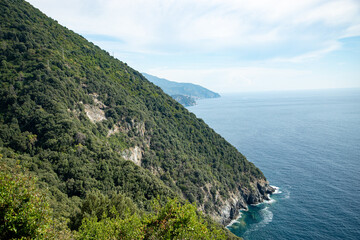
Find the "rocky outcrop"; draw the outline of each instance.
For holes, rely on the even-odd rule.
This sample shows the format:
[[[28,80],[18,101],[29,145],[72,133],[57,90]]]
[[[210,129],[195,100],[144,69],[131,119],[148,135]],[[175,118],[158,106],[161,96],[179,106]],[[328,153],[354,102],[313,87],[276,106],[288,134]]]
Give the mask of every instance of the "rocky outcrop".
[[[265,180],[262,179],[255,182],[250,183],[250,188],[242,187],[240,191],[229,193],[230,197],[225,200],[219,196],[218,202],[219,206],[218,210],[210,214],[214,220],[224,225],[230,224],[231,220],[236,219],[239,215],[241,210],[248,210],[248,205],[260,203],[266,200],[270,200],[269,195],[273,193],[275,189],[269,185],[269,183]],[[200,206],[201,211],[202,210]]]
[[[136,165],[141,166],[141,163],[143,151],[140,147],[136,146],[134,147],[132,147],[123,151],[121,154],[124,159],[134,162]]]
[[[106,119],[105,114],[103,110],[104,109],[106,108],[106,105],[97,99],[98,98],[98,94],[94,93],[89,95],[92,96],[94,103],[95,104],[84,104],[85,111],[87,116],[90,120],[90,121],[94,123],[102,121]]]
[[[243,186],[239,186],[237,191],[228,193],[229,197],[225,200],[217,190],[215,194],[209,190],[214,186],[210,183],[208,183],[201,189],[204,193],[204,204],[198,205],[199,211],[207,212],[205,208],[205,203],[208,201],[216,202],[216,209],[207,213],[216,221],[226,226],[228,224],[234,219],[238,218],[241,210],[248,210],[248,205],[257,204],[269,199],[269,194],[272,194],[275,190],[265,179],[258,179],[250,184],[248,187]],[[150,138],[147,133],[144,122],[139,122],[134,119],[128,119],[124,118],[115,124],[108,131],[107,137],[120,132],[134,137],[138,137],[142,139],[143,146],[134,146],[119,152],[124,159],[131,161],[140,167],[141,165],[144,152],[150,147]],[[103,110],[107,108],[107,106],[98,100],[98,95],[95,93],[91,95],[94,101],[94,104],[84,104],[86,114],[93,123],[105,120],[106,118]],[[151,168],[150,170],[155,175],[160,176],[164,173],[161,168]]]
[[[141,141],[143,145],[142,148],[144,150],[149,148],[150,144],[151,138],[149,134],[146,130],[144,122],[139,122],[133,119],[129,120],[128,120],[124,118],[122,120],[113,125],[111,129],[108,130],[107,138],[115,134],[120,132],[125,134],[129,136],[133,140],[136,136]]]
[[[121,122],[119,122],[119,131],[125,133],[129,133],[127,132],[131,131],[135,134],[134,135],[141,137],[144,137],[145,135],[146,130],[145,129],[145,123],[143,122],[138,122],[133,119],[132,119],[129,121],[125,121],[125,119]]]
[[[110,136],[115,134],[119,132],[120,132],[120,130],[119,126],[115,125],[110,129],[108,131],[107,137],[111,137]]]

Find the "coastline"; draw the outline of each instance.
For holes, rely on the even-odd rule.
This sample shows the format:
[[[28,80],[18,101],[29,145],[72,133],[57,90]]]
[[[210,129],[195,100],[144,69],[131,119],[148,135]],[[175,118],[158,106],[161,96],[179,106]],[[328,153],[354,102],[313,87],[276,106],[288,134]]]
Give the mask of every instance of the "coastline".
[[[359,147],[358,142],[360,134],[359,124],[360,108],[359,109],[360,98],[359,89],[339,89],[332,90],[292,91],[261,93],[223,94],[221,99],[214,101],[205,100],[198,105],[190,109],[207,122],[228,140],[264,172],[271,185],[281,187],[270,197],[277,202],[255,206],[249,205],[248,211],[238,208],[241,212],[238,221],[231,225],[232,220],[228,220],[228,227],[233,233],[246,239],[287,239],[290,234],[294,240],[299,240],[305,238],[315,240],[321,236],[325,239],[357,239],[360,233],[358,222],[360,214],[356,204],[359,177],[357,173],[360,168],[358,159]],[[273,213],[272,222],[264,227],[263,217],[270,217],[266,208]],[[329,196],[329,191],[341,193],[335,198]],[[309,235],[304,229],[308,229],[313,235]],[[238,121],[244,124],[233,124]]]
[[[282,193],[282,192],[279,187],[271,185],[269,185],[273,191],[271,193],[265,194],[266,198],[265,198],[260,202],[252,204],[248,204],[252,206],[257,206],[265,203],[270,204],[274,203],[275,201],[272,197],[271,199],[271,195],[274,195]],[[236,216],[227,224],[224,226],[227,228],[231,227],[234,223],[238,222],[238,221],[242,216],[243,215],[242,212],[244,211],[248,211],[248,207],[244,208],[242,208],[238,209]]]

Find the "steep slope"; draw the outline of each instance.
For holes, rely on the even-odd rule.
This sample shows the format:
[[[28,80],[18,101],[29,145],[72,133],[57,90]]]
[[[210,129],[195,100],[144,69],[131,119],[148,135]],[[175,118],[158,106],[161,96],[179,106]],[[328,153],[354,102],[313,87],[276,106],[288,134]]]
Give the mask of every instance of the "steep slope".
[[[217,98],[221,96],[217,93],[213,92],[199,85],[194,84],[190,83],[180,83],[167,80],[168,79],[159,78],[150,74],[142,73],[146,78],[147,79],[153,83],[158,86],[166,93],[172,96],[182,95],[183,96],[189,97],[195,100],[195,99],[212,98]]]
[[[91,190],[98,189],[105,195],[115,191],[127,196],[141,209],[149,209],[151,200],[157,196],[163,199],[179,196],[192,202],[196,202],[199,209],[210,215],[219,222],[225,224],[235,217],[239,208],[263,201],[272,190],[261,171],[251,163],[232,146],[203,122],[166,94],[158,87],[146,80],[141,74],[110,55],[85,39],[62,26],[22,0],[1,0],[0,8],[0,150],[5,158],[15,158],[39,177],[41,187],[49,189],[53,197],[53,207],[61,216],[68,217]]]

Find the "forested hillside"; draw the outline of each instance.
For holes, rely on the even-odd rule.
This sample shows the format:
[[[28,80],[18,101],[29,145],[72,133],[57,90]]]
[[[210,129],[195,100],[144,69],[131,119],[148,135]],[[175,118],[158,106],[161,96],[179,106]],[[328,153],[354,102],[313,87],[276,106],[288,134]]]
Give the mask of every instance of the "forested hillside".
[[[262,173],[232,146],[199,119],[136,71],[78,35],[49,18],[23,0],[0,0],[0,146],[1,160],[6,167],[17,166],[15,162],[28,170],[30,175],[38,178],[37,185],[47,196],[55,218],[68,220],[68,226],[75,231],[101,222],[102,213],[122,212],[116,206],[129,206],[131,211],[141,214],[153,212],[152,202],[155,198],[162,205],[170,199],[178,198],[181,203],[196,203],[197,209],[211,216],[213,220],[225,224],[235,217],[239,208],[251,203],[261,202],[272,190]],[[219,228],[210,219],[208,229]],[[108,210],[94,211],[98,208],[105,208],[99,203],[109,206]],[[229,234],[226,229],[220,228],[224,234]],[[91,225],[81,225],[85,222]]]
[[[213,98],[217,98],[221,95],[203,87],[202,86],[190,83],[181,83],[172,81],[162,78],[157,77],[146,73],[142,73],[146,78],[153,83],[158,86],[167,94],[171,96],[180,103],[186,106],[192,106],[196,104],[196,99]]]

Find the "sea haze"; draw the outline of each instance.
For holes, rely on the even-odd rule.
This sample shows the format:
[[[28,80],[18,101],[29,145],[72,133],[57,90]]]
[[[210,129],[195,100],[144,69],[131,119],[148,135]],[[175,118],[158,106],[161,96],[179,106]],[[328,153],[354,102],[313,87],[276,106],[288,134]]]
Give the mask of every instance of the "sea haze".
[[[243,211],[240,218],[228,227],[233,233],[246,239],[360,239],[360,209],[359,205],[360,191],[360,89],[342,89],[340,90],[321,90],[303,91],[223,94],[221,98],[200,100],[197,105],[188,108],[231,143],[251,161],[261,169],[271,184],[279,187],[278,194],[272,195],[272,201],[255,206],[251,206],[247,212]]]

